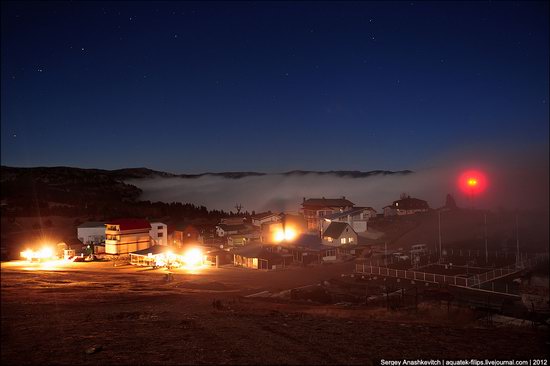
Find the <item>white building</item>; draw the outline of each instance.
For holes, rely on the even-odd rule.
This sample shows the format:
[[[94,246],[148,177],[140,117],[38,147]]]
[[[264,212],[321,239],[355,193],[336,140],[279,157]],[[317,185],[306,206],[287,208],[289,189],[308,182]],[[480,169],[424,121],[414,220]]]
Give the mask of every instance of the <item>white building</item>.
[[[339,246],[349,244],[353,245],[357,244],[358,238],[357,234],[350,225],[344,222],[332,222],[325,230],[322,235],[322,242],[324,245],[335,246]]]
[[[263,224],[265,223],[272,222],[276,222],[281,220],[281,216],[279,214],[268,212],[259,213],[251,216],[252,224],[253,225],[259,227]]]
[[[154,244],[163,245],[165,246],[169,244],[168,243],[167,225],[163,223],[159,222],[150,222],[151,228],[149,232],[151,239]]]
[[[105,222],[87,222],[82,224],[77,227],[77,237],[82,243],[86,245],[91,244],[99,244],[105,241]]]
[[[237,234],[246,230],[246,226],[242,224],[231,225],[225,224],[221,223],[223,224],[220,224],[216,225],[216,233],[218,237],[224,237],[228,235],[230,235]]]
[[[355,232],[366,232],[369,220],[376,217],[376,211],[371,207],[356,207],[352,209],[342,212],[337,212],[329,215],[324,218],[324,220],[320,221],[321,227],[321,232],[324,232],[331,222],[345,222],[349,224]]]

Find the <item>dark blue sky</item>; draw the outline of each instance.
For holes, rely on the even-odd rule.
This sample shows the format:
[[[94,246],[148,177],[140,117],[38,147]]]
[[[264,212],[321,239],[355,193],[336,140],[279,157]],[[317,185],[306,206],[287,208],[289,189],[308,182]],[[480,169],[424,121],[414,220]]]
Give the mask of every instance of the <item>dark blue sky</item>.
[[[63,165],[83,167],[116,168],[141,166],[178,173],[190,172],[250,170],[272,172],[296,169],[317,170],[414,169],[442,156],[486,146],[509,151],[535,146],[548,147],[549,104],[549,10],[547,2],[398,2],[273,3],[111,2],[2,2],[1,67],[1,164],[14,166]]]

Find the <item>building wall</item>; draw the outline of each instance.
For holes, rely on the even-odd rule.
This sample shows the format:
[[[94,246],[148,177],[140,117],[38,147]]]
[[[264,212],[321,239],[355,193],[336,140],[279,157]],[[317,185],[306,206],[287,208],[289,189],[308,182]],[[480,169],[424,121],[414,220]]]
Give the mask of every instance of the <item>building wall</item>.
[[[399,216],[405,215],[409,215],[421,212],[425,212],[428,210],[426,209],[419,209],[405,210],[397,209],[397,215],[401,215]]]
[[[396,210],[390,207],[385,207],[384,210],[384,217],[393,216],[397,215],[397,214]]]
[[[191,243],[198,243],[203,244],[203,239],[199,231],[195,227],[191,226],[187,226],[184,230],[175,230],[172,234],[172,239],[171,244],[177,245],[181,245]]]
[[[353,231],[350,227],[346,227],[338,238],[332,238],[324,237],[322,238],[323,244],[331,246],[336,246],[347,245],[351,244],[353,245],[357,244],[357,240],[358,238],[357,233]],[[345,239],[345,242],[343,242],[343,239]]]
[[[359,221],[353,221],[352,223],[352,227],[355,232],[363,232],[367,231],[367,220],[363,220]]]
[[[163,223],[159,222],[152,222],[150,223],[151,227],[149,234],[154,242],[158,243],[160,245],[168,245],[167,225]]]
[[[135,251],[149,248],[151,245],[151,237],[149,233],[149,229],[142,229],[140,230],[118,231],[110,230],[106,230],[105,249],[105,254],[127,254]]]
[[[83,244],[97,244],[103,242],[105,239],[105,226],[92,227],[77,228],[77,236],[79,240],[83,242]]]
[[[255,226],[260,226],[265,223],[272,222],[276,222],[280,220],[280,218],[278,215],[274,215],[261,219],[254,219],[252,220],[252,224]]]

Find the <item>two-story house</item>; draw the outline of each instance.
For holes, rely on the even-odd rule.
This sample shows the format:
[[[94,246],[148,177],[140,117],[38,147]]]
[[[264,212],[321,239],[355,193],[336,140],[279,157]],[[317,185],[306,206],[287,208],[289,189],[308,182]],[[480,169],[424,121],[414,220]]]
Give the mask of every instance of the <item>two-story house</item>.
[[[343,212],[353,208],[355,204],[347,200],[344,195],[343,197],[337,199],[317,198],[306,199],[305,196],[302,203],[302,211],[307,223],[307,229],[310,231],[318,231],[321,229],[320,222],[325,217],[337,212]]]

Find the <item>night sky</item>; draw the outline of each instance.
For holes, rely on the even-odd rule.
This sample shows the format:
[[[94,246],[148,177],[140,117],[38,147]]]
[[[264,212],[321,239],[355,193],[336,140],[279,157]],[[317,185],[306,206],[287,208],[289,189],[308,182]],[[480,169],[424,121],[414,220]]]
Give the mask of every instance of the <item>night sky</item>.
[[[142,166],[171,172],[242,171],[334,170],[415,169],[447,154],[471,153],[480,147],[511,152],[536,147],[548,148],[549,120],[549,2],[409,2],[297,3],[89,2],[6,2],[2,2],[1,47],[1,163],[10,166],[68,166],[111,169]]]

